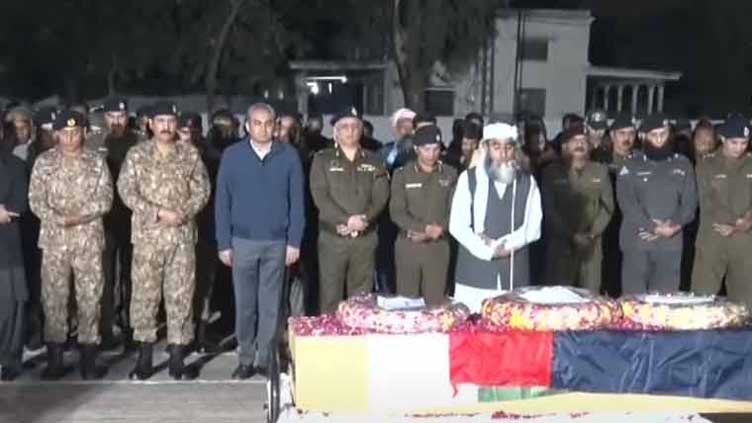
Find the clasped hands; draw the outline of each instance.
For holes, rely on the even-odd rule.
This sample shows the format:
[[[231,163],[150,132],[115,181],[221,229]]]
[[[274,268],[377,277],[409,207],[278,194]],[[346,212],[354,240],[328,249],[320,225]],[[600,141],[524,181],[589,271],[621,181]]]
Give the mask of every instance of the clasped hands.
[[[368,227],[368,223],[366,219],[366,215],[360,214],[362,215],[354,215],[349,217],[346,224],[337,225],[336,230],[338,235],[343,236],[348,236],[355,237],[361,232],[365,231]]]
[[[505,247],[505,242],[494,239],[489,237],[484,234],[480,234],[481,237],[486,245],[487,246],[494,248],[493,258],[505,258],[511,256],[511,250]]]
[[[752,218],[749,216],[744,216],[746,217],[739,218],[735,221],[734,225],[718,223],[714,223],[712,226],[713,230],[719,234],[724,237],[730,237],[738,233],[743,233],[749,231],[752,226]]]
[[[407,234],[408,239],[414,242],[421,242],[434,241],[440,239],[444,234],[444,229],[441,225],[435,224],[430,224],[425,226],[424,231],[420,232],[409,230]]]
[[[644,229],[641,229],[638,235],[643,241],[652,242],[659,239],[669,239],[675,236],[681,229],[681,225],[676,224],[669,220],[652,219],[653,223],[656,225],[652,232]]]

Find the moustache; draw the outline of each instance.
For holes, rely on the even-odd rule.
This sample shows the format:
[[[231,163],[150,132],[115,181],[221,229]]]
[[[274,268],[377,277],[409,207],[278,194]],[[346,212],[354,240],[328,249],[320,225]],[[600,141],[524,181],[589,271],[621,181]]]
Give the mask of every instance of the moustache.
[[[583,147],[577,147],[573,149],[573,152],[581,153],[585,153],[586,151],[587,150]]]

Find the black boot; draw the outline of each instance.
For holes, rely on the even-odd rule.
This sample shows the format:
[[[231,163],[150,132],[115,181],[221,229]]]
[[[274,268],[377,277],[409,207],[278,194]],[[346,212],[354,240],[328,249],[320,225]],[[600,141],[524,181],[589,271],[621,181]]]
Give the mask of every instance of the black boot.
[[[137,343],[133,339],[133,330],[129,328],[124,328],[122,332],[123,346],[125,351],[131,351],[137,349]]]
[[[42,380],[58,380],[65,376],[66,372],[63,363],[64,344],[58,343],[51,343],[47,345],[47,352],[48,364],[42,375]]]
[[[107,372],[107,368],[96,365],[96,359],[98,350],[98,346],[94,344],[82,344],[80,351],[80,368],[82,379],[87,380],[95,380],[102,379]]]
[[[184,358],[186,354],[186,348],[182,345],[170,345],[168,348],[170,356],[168,366],[168,370],[169,376],[176,380],[191,380],[197,378],[198,373],[195,369],[184,365]]]
[[[153,373],[153,364],[152,360],[153,350],[153,343],[143,342],[140,348],[136,366],[133,371],[129,375],[130,380],[145,380],[151,377]]]

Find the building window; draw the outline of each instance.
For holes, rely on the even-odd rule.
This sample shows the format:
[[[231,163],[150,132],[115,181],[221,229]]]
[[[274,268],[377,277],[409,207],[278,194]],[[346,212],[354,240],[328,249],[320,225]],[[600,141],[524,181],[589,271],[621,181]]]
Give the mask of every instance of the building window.
[[[541,117],[545,116],[546,90],[537,88],[524,88],[519,90],[518,99],[518,110],[531,112]]]
[[[424,95],[424,107],[427,113],[429,113],[435,116],[454,116],[454,96],[455,94],[453,90],[444,88],[430,88],[425,90]]]
[[[547,39],[532,38],[528,39],[524,39],[522,43],[520,55],[522,60],[537,61],[542,61],[544,62],[548,60],[548,48],[549,42]]]

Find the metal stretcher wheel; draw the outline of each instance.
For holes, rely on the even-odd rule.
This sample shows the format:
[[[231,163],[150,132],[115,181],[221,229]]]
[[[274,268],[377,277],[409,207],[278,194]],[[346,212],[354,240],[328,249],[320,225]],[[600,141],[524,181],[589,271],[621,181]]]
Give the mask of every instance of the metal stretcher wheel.
[[[272,355],[268,370],[267,393],[267,402],[266,406],[267,422],[272,423],[276,423],[280,414],[280,365],[279,350],[277,349]]]

